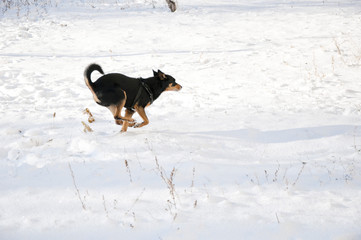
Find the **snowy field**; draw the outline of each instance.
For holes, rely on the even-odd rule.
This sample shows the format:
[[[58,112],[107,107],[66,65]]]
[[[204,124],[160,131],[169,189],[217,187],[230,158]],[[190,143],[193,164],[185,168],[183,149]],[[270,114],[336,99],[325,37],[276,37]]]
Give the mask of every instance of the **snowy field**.
[[[320,239],[353,240],[361,239],[361,3],[357,0],[256,0],[178,0],[178,11],[171,14],[164,1],[113,1],[103,0],[83,1],[67,0],[47,5],[17,10],[15,6],[0,15],[0,239],[208,239]],[[180,92],[164,92],[146,111],[150,120],[150,125],[138,129],[130,128],[122,135],[109,110],[96,104],[83,79],[84,67],[93,62],[100,64],[106,73],[119,72],[134,77],[150,77],[154,68],[171,75],[184,87]],[[88,107],[96,120],[91,124],[83,112]],[[94,131],[86,132],[82,122]],[[93,73],[93,80],[101,75]]]

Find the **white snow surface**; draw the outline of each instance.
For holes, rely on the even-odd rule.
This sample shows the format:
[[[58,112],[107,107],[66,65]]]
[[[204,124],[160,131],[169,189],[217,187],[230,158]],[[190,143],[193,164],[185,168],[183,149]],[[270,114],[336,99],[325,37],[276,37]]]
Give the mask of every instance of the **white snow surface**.
[[[0,239],[287,239],[361,239],[361,3],[357,0],[279,0],[178,0],[178,11],[171,13],[163,1],[73,1],[69,0],[43,7],[32,7],[22,12],[13,8],[1,14],[0,21]],[[154,68],[171,75],[184,87],[180,92],[165,92],[146,111],[151,124],[139,129],[129,128],[127,133],[120,133],[121,126],[116,125],[109,110],[96,104],[83,80],[85,66],[94,62],[100,64],[106,73],[119,72],[132,77],[150,77]],[[90,123],[83,111],[87,107],[93,114],[96,122]],[[94,132],[84,132],[84,121]],[[101,75],[93,73],[94,80]]]

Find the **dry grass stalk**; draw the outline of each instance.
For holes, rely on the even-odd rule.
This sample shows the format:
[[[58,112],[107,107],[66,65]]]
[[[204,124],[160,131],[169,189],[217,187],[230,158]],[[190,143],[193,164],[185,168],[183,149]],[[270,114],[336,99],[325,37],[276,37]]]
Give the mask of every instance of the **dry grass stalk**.
[[[177,169],[173,168],[171,173],[169,177],[168,178],[164,172],[164,170],[159,164],[157,157],[155,155],[155,159],[158,172],[159,172],[160,176],[164,182],[166,184],[170,194],[172,201],[170,201],[168,200],[169,205],[169,209],[171,212],[172,208],[176,209],[176,197],[175,184],[173,183],[176,172],[176,170]],[[175,216],[176,218],[176,215]]]
[[[80,192],[77,186],[75,179],[74,173],[71,167],[71,165],[72,164],[68,163],[68,166],[70,170],[73,182],[73,184],[76,190],[77,194],[78,197],[81,203],[83,210],[86,210],[86,208],[85,204],[82,199],[80,195]]]
[[[84,121],[82,121],[83,127],[84,125],[84,130],[82,130],[86,133],[88,132],[92,132],[94,131],[90,128],[89,124],[88,126]]]
[[[194,183],[195,173],[195,167],[193,167],[193,174],[192,178],[191,187],[192,189],[194,187]]]
[[[132,177],[128,162],[129,161],[125,160],[125,164],[128,174],[129,174],[130,182],[134,182],[132,180]]]
[[[89,117],[88,118],[88,122],[91,123],[95,121],[95,120],[92,114],[88,108],[86,108],[83,112],[83,113],[88,115]]]
[[[109,213],[106,206],[106,203],[104,195],[102,195],[103,200],[103,204],[104,210],[106,214],[106,217],[109,218]]]
[[[176,5],[175,1],[171,0],[166,0],[167,3],[169,8],[171,11],[171,12],[175,12],[177,8]]]
[[[345,64],[346,64],[346,61],[344,60],[342,51],[339,44],[335,38],[334,39],[334,43],[336,47],[337,51],[337,53],[338,53],[340,57],[342,62]]]
[[[132,210],[138,202],[145,191],[146,190],[144,187],[142,191],[137,198],[135,200],[130,208],[126,211],[125,215],[128,215]],[[136,213],[132,212],[134,218],[135,220],[135,214]]]
[[[294,187],[295,185],[298,181],[303,171],[306,164],[306,162],[302,162],[302,167],[299,172],[296,179],[293,184]]]
[[[278,224],[280,224],[280,222],[277,212],[275,213]]]
[[[274,174],[274,177],[273,182],[277,182],[278,180],[278,175],[280,168],[280,164],[277,160],[278,163],[278,167]]]

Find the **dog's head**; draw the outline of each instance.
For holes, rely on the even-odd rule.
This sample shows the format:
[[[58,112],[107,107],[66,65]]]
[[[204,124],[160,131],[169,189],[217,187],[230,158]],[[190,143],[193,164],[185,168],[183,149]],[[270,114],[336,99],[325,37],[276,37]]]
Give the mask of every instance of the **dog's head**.
[[[165,92],[166,91],[177,91],[181,90],[182,86],[178,84],[172,76],[164,74],[164,73],[159,70],[157,72],[153,70],[154,77],[158,78],[160,81]]]

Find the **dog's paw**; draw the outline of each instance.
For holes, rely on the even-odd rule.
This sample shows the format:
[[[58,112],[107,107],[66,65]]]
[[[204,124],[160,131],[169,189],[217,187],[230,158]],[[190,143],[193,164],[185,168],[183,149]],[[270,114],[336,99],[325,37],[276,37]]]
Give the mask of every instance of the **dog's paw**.
[[[121,120],[117,120],[114,122],[118,125],[123,125],[123,121]]]
[[[134,122],[132,122],[128,123],[129,128],[130,127],[133,127],[137,124],[135,120]]]

